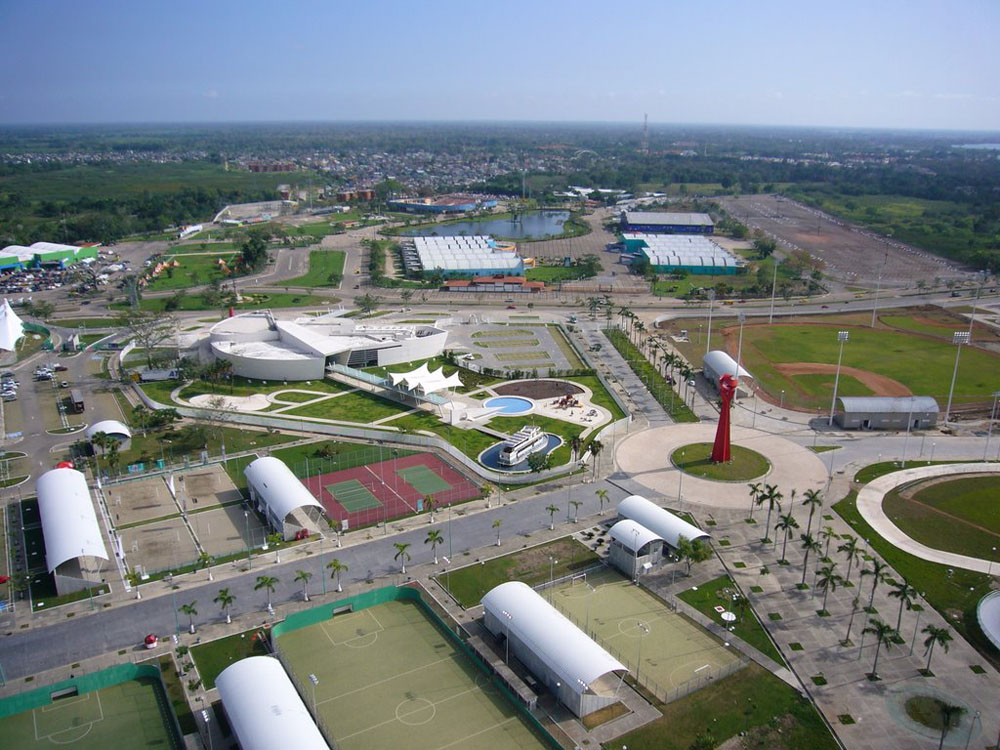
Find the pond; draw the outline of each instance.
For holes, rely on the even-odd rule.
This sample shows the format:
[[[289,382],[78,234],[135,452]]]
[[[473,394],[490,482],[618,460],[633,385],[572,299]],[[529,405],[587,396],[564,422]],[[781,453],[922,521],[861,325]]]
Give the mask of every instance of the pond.
[[[570,212],[564,210],[527,211],[514,219],[510,218],[471,220],[417,229],[406,229],[399,233],[405,236],[434,236],[487,235],[507,239],[539,239],[563,234],[563,224],[570,218]]]
[[[500,442],[482,452],[479,458],[480,463],[493,470],[500,472],[512,472],[516,473],[527,472],[531,470],[527,459],[514,466],[504,466],[499,463],[499,455],[505,443]],[[547,432],[548,443],[546,447],[539,452],[546,454],[550,453],[562,444],[562,438]]]

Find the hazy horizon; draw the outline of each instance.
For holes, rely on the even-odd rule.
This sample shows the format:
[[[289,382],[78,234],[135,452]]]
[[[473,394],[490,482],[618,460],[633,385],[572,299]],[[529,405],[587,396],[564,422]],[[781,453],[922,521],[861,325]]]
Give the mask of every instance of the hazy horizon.
[[[630,0],[612,5],[555,0],[542,4],[513,0],[500,7],[443,0],[416,5],[387,0],[343,7],[312,0],[282,6],[255,2],[140,4],[111,0],[94,5],[46,0],[37,3],[0,5],[0,22],[7,31],[6,63],[0,70],[0,123],[8,126],[305,123],[482,123],[639,124],[647,112],[652,125],[686,127],[749,127],[986,132],[1000,131],[1000,46],[993,41],[1000,24],[1000,2],[973,0],[948,5],[930,0],[889,0],[877,4],[848,0],[831,8],[781,0],[741,3],[651,5]]]

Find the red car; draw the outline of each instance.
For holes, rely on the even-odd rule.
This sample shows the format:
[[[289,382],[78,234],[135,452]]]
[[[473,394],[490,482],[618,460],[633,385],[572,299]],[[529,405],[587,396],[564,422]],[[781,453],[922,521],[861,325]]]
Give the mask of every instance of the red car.
[[[517,309],[516,308],[516,306],[514,305],[508,305],[506,309],[511,310]]]

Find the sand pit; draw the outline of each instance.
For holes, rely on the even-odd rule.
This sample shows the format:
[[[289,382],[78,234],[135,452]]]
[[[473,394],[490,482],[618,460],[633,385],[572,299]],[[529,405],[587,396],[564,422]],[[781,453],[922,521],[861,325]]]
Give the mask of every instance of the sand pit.
[[[913,394],[905,385],[894,379],[869,371],[846,366],[841,366],[841,375],[848,375],[856,379],[878,396],[901,397]],[[815,374],[826,374],[835,375],[837,369],[835,365],[824,363],[799,362],[774,364],[775,369],[787,376]]]
[[[500,385],[491,389],[499,395],[512,396],[521,396],[536,399],[558,398],[567,395],[575,395],[584,393],[584,389],[570,382],[554,380],[525,380]]]
[[[265,394],[254,394],[250,396],[228,396],[208,394],[201,394],[187,399],[191,405],[204,408],[212,408],[215,400],[220,398],[221,408],[247,412],[266,410],[271,405]]]

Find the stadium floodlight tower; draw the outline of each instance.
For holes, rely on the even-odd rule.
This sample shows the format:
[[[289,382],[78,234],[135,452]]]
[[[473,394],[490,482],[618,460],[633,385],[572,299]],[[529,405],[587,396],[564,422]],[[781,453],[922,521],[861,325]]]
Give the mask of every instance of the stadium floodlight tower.
[[[830,413],[828,423],[829,427],[833,424],[839,381],[844,345],[849,339],[849,331],[845,330],[840,330],[837,335],[839,343],[839,350],[837,366]]]
[[[945,425],[949,422],[954,390],[960,358],[961,347],[970,343],[970,334],[966,331],[955,331],[953,334],[953,344],[957,346],[955,363],[951,383],[945,418]]]
[[[709,289],[707,294],[710,304],[708,320],[706,344],[706,355],[710,350],[712,317],[715,297],[716,299],[716,294],[714,289]]]
[[[743,329],[746,319],[746,315],[744,311],[738,311],[738,319],[740,327],[739,334],[737,364],[737,377],[739,374],[739,368],[741,365],[742,343],[743,337]]]
[[[992,435],[993,425],[996,418],[996,414],[998,397],[1000,397],[1000,391],[995,391],[993,394],[993,401],[991,409],[987,437],[984,448],[984,461],[988,461],[989,446]]]

